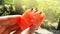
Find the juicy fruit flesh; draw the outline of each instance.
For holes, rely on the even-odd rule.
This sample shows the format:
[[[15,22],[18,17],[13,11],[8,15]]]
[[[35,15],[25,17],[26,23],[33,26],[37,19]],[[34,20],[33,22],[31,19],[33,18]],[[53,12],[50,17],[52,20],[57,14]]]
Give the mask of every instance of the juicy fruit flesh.
[[[22,30],[23,30],[31,26],[32,25],[34,25],[36,27],[42,26],[41,25],[45,17],[46,16],[38,13],[34,13],[30,11],[26,11],[23,15],[18,17],[17,20],[18,25],[20,26]]]

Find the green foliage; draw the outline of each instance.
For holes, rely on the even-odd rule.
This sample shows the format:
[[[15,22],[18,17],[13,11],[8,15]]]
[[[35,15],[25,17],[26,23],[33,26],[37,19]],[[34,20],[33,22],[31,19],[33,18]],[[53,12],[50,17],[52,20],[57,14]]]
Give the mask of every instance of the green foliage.
[[[3,5],[4,4],[4,0],[0,0],[0,5]]]
[[[14,4],[13,1],[14,0],[4,0],[5,4]]]
[[[36,0],[31,0],[33,1],[29,0],[23,0],[22,2],[24,3],[21,3],[27,7],[25,8],[37,8],[38,4]]]
[[[2,2],[1,1],[3,0],[0,0],[0,6]]]

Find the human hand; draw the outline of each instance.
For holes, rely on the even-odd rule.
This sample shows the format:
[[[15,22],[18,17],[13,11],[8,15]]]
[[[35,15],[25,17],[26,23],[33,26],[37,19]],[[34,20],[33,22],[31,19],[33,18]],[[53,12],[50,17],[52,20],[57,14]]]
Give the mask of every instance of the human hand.
[[[12,15],[10,16],[0,17],[0,34],[9,34],[13,31],[17,31],[13,34],[20,34],[22,32],[21,28],[17,25],[16,20],[17,18],[15,17],[20,16],[24,17],[21,15],[14,16]],[[36,26],[35,28],[33,23],[32,27],[31,25],[28,31],[27,30],[28,34],[33,34],[31,33],[35,32]],[[38,13],[36,14],[40,13],[38,11],[34,9],[34,10],[31,11],[34,13]],[[36,22],[38,20],[37,18]],[[30,11],[32,10],[27,10]],[[35,17],[37,17],[36,15]],[[39,18],[40,18],[40,17],[39,16]],[[39,22],[40,22],[40,21],[39,20]],[[34,23],[35,23],[35,22],[34,21]]]
[[[0,17],[0,34],[9,34],[13,31],[15,31],[19,29],[20,29],[16,23],[16,16],[4,16]],[[20,15],[19,14],[19,16],[20,16]],[[14,32],[14,34],[15,34],[15,33]]]

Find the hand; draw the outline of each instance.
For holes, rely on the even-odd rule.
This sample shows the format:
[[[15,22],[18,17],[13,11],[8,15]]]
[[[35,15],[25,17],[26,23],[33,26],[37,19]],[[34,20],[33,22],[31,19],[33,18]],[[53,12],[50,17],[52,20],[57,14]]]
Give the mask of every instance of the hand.
[[[22,31],[18,25],[16,23],[16,16],[8,16],[4,17],[0,17],[0,34],[9,34],[13,31],[17,31],[12,34],[20,34]],[[35,27],[33,26],[31,26],[28,31],[27,31],[24,33],[31,34],[35,31]],[[19,16],[20,16],[20,15],[19,14]]]
[[[0,34],[9,34],[13,31],[17,31],[18,32],[17,30],[21,31],[20,28],[21,27],[18,27],[17,23],[16,25],[16,16],[4,16],[6,17],[2,16],[4,17],[0,17]],[[16,34],[18,33],[13,33]],[[19,16],[20,16],[20,15],[19,14]]]
[[[0,17],[0,34],[9,34],[13,31],[14,31],[16,32],[12,34],[21,34],[22,31],[20,27],[16,24],[16,20],[17,18],[16,17],[18,16],[22,16],[20,15],[19,15],[15,16],[15,15],[13,16],[14,15],[10,16]],[[25,33],[32,34],[33,34],[34,31],[35,33],[36,26],[35,28],[34,25],[30,26],[29,30]],[[35,10],[33,10],[35,13],[39,13]],[[30,11],[31,11],[31,10],[27,10]]]

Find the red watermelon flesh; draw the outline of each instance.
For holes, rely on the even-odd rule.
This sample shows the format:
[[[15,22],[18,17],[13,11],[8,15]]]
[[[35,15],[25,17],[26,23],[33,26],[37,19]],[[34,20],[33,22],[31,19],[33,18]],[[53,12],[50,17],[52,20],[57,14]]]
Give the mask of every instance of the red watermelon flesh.
[[[29,23],[28,25],[28,23],[25,19],[20,16],[18,17],[17,18],[17,23],[22,30],[24,30],[30,26],[32,24]]]
[[[43,15],[38,13],[34,13],[30,10],[26,10],[28,11],[24,12],[22,16],[17,17],[17,22],[19,26],[20,26],[22,30],[24,30],[32,25],[34,25],[36,27],[42,26],[41,25],[45,17],[44,13]]]
[[[23,18],[28,22],[26,23],[30,23],[36,27],[42,26],[41,25],[45,17],[44,13],[43,15],[38,13],[28,12],[26,12],[23,16]]]
[[[45,15],[43,13],[43,15],[38,13],[34,13],[33,16],[35,17],[35,21],[33,23],[34,26],[37,27],[41,26],[42,22],[44,21]]]

